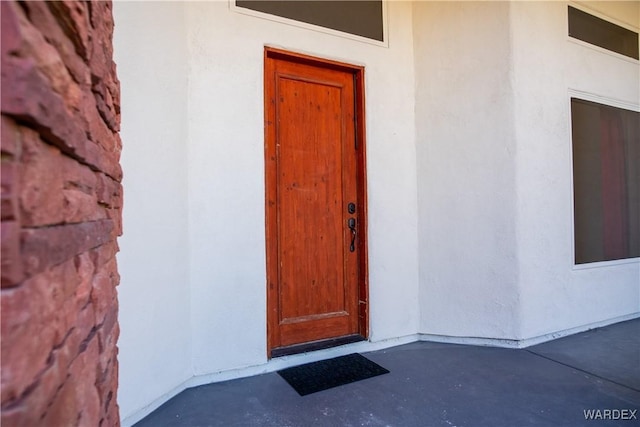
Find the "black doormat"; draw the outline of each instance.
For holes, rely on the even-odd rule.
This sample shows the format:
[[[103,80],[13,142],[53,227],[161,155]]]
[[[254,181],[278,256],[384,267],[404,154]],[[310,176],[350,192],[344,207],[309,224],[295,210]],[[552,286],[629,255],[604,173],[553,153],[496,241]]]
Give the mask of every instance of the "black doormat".
[[[338,357],[331,359],[310,363],[281,370],[277,372],[283,378],[302,396],[384,374],[389,373],[389,371],[361,355],[355,352],[354,354]]]

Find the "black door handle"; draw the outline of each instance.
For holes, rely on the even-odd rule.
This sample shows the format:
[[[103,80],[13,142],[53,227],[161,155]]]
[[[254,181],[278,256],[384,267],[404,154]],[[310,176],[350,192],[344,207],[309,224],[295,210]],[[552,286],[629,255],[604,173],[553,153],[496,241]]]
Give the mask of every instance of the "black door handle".
[[[356,225],[356,221],[355,218],[349,218],[348,221],[348,226],[352,234],[352,238],[350,246],[350,252],[354,252],[355,250],[355,241],[357,233]]]

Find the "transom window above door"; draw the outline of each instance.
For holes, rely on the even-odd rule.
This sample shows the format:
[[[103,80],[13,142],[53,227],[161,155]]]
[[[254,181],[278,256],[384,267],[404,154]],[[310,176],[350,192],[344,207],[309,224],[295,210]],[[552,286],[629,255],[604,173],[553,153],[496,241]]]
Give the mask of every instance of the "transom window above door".
[[[385,42],[384,9],[383,0],[335,1],[311,0],[307,1],[275,0],[235,0],[235,8],[253,11],[298,22],[304,23],[361,37],[378,42]]]

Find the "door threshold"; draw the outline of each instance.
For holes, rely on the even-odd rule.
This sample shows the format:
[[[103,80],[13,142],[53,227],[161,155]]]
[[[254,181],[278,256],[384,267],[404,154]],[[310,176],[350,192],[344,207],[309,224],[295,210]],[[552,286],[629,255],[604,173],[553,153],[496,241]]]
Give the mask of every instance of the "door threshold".
[[[341,337],[321,340],[287,346],[278,347],[271,350],[271,356],[272,358],[310,352],[363,341],[367,340],[361,335],[355,334]]]

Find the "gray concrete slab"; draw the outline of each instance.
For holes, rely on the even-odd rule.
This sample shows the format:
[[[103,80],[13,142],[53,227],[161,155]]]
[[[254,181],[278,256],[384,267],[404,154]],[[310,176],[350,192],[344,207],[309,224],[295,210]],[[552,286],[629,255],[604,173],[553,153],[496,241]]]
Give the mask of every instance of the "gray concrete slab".
[[[528,348],[529,351],[575,368],[580,369],[591,374],[630,387],[640,392],[640,319],[635,319],[555,340]]]
[[[632,386],[640,368],[632,354],[628,357],[628,346],[638,346],[639,335],[627,336],[635,331],[635,327],[620,323],[598,333],[588,332],[590,345],[576,345],[569,338],[582,339],[578,336],[563,339],[565,343],[540,345],[532,351],[419,342],[365,354],[368,358],[390,370],[388,374],[301,397],[277,373],[207,385],[185,390],[138,423],[138,427],[185,426],[193,427],[216,426],[463,426],[480,427],[638,425],[639,420],[585,420],[585,410],[636,410],[636,418],[640,418],[640,392]],[[608,363],[629,363],[612,369]]]

